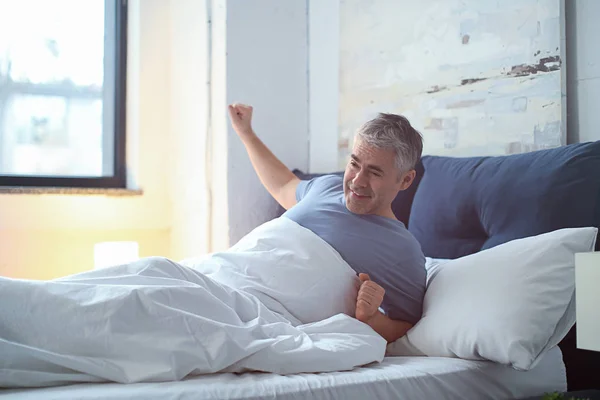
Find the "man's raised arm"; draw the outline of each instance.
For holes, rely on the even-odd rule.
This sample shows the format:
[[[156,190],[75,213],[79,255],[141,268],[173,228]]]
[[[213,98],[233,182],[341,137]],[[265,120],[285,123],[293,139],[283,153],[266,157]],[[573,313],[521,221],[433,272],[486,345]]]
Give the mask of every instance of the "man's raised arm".
[[[258,137],[253,130],[251,124],[253,108],[250,106],[235,104],[229,106],[229,114],[233,127],[245,146],[252,164],[261,182],[267,190],[283,208],[288,209],[292,207],[297,203],[296,198],[296,189],[300,179],[295,176],[268,148]]]

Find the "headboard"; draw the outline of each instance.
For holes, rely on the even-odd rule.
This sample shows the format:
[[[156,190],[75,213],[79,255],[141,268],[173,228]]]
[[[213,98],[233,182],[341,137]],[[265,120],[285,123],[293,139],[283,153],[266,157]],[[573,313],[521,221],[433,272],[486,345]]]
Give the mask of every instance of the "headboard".
[[[399,193],[392,206],[397,218],[404,222],[420,243],[426,256],[434,258],[457,258],[516,239],[569,227],[600,226],[600,141],[567,145],[562,147],[506,156],[458,158],[452,157],[424,156],[417,168],[417,177],[409,189]],[[560,344],[566,366],[569,390],[600,388],[600,378],[595,371],[600,362],[600,353],[576,349],[576,325]],[[304,180],[319,175],[294,172]],[[600,239],[595,248],[600,250]]]

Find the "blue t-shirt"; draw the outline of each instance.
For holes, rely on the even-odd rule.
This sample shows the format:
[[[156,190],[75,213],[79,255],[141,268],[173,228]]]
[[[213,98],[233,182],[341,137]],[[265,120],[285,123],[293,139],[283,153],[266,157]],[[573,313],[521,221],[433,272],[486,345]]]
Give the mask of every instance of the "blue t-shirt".
[[[425,258],[418,242],[401,221],[380,216],[355,214],[347,209],[343,192],[343,179],[333,174],[299,182],[296,192],[297,204],[282,215],[315,233],[333,247],[357,273],[368,273],[371,279],[385,289],[385,295],[381,308],[390,318],[415,323],[420,319],[426,284]]]

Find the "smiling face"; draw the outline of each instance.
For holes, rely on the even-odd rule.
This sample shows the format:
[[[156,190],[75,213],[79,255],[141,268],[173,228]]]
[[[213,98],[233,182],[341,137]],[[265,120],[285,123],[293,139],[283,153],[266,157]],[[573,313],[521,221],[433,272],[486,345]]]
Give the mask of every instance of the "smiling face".
[[[395,218],[390,205],[400,190],[404,190],[409,187],[415,176],[415,170],[408,171],[403,173],[397,169],[396,154],[393,149],[379,148],[370,145],[357,138],[354,145],[352,154],[345,171],[344,178],[344,193],[347,209],[356,214],[373,214],[391,218]]]

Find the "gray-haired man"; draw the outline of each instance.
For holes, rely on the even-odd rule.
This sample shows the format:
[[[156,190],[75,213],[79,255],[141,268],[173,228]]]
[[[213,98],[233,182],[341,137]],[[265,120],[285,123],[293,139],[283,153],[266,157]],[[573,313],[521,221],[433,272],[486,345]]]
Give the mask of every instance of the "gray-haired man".
[[[253,110],[250,106],[235,104],[228,107],[233,127],[245,145],[251,161],[262,183],[272,196],[287,210],[283,215],[312,231],[332,246],[359,275],[361,285],[358,293],[355,317],[370,326],[390,343],[404,335],[421,316],[426,283],[425,258],[417,241],[393,213],[391,205],[399,191],[407,189],[416,177],[415,166],[421,156],[423,144],[421,136],[404,117],[392,114],[382,114],[364,124],[357,132],[352,153],[343,178],[335,175],[327,175],[307,181],[300,180],[267,148],[253,131],[251,124]]]

